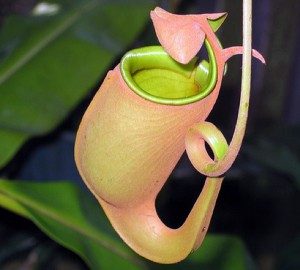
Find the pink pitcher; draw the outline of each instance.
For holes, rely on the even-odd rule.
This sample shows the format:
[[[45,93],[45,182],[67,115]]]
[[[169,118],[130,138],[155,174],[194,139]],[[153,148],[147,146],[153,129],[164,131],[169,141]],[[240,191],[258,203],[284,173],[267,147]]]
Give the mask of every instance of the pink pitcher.
[[[243,53],[243,47],[222,48],[214,33],[225,19],[227,14],[181,15],[171,14],[157,7],[151,14],[158,38],[163,47],[157,46],[136,49],[125,54],[119,65],[109,72],[84,115],[78,131],[75,147],[75,158],[78,169],[86,184],[100,203],[113,226],[125,242],[140,255],[159,263],[172,263],[182,260],[192,251],[199,247],[206,233],[222,182],[224,173],[231,165],[237,153],[233,154],[230,161],[223,160],[228,153],[228,146],[221,132],[212,124],[205,121],[218,97],[226,61],[233,55]],[[202,191],[194,206],[183,225],[177,229],[168,228],[158,217],[155,207],[155,200],[170,174],[185,150],[194,166],[207,177]],[[208,59],[199,61],[195,56],[205,42]],[[211,159],[205,149],[205,141],[210,145],[215,155],[215,160]],[[253,55],[263,60],[257,52],[253,51]],[[223,166],[219,166],[220,162],[225,162]]]

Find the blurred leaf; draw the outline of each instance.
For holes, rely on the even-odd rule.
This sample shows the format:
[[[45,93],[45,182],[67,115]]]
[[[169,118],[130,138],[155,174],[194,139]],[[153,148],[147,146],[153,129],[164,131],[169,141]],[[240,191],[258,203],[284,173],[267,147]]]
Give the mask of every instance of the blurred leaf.
[[[205,240],[201,248],[199,249],[198,254],[194,254],[194,262],[197,263],[197,262],[202,264],[204,269],[212,269],[224,270],[228,269],[243,270],[252,270],[256,268],[245,246],[241,240],[237,237],[230,236],[226,235],[209,235]]]
[[[10,160],[25,141],[31,137],[47,133],[57,126],[86,94],[101,78],[110,66],[116,57],[120,55],[141,30],[149,18],[149,13],[154,1],[147,0],[143,1],[137,0],[122,1],[118,0],[79,0],[75,1],[65,0],[57,2],[57,13],[51,15],[11,16],[6,18],[0,28],[0,159],[0,167],[4,166]]]
[[[162,269],[183,270],[187,269],[191,270],[195,269],[216,270],[228,269],[243,270],[250,270],[254,269],[249,256],[244,245],[238,238],[227,236],[208,235],[200,249],[182,262],[174,265],[162,265],[149,262],[134,254],[120,239],[115,233],[101,209],[97,201],[73,184],[66,182],[35,183],[15,181],[0,180],[0,206],[17,213],[21,213],[24,216],[32,220],[39,228],[56,241],[80,255],[92,269],[149,269],[158,270]],[[15,202],[9,205],[7,201]]]
[[[38,242],[36,238],[32,237],[32,235],[22,232],[15,232],[11,234],[9,239],[1,242],[1,247],[6,247],[0,249],[0,268],[4,262],[10,258],[12,258],[17,257],[15,256],[29,251],[34,248],[37,244]]]
[[[300,256],[299,258],[300,250],[300,236],[298,236],[285,248],[283,253],[279,256],[278,261],[278,268],[276,269],[283,270],[293,270],[300,269]]]
[[[90,196],[74,185],[67,182],[37,183],[33,183],[14,181],[0,180],[0,205],[5,208],[13,212],[19,213],[22,207],[22,214],[33,221],[39,228],[56,241],[81,256],[92,269],[143,269],[142,264],[143,260],[138,258],[116,235],[106,218],[97,202]],[[3,198],[7,198],[15,203],[13,204],[7,204]]]
[[[285,173],[286,175],[290,175],[295,182],[296,186],[300,187],[300,160],[299,155],[300,145],[299,128],[286,128],[282,130],[273,130],[272,134],[268,134],[259,136],[252,139],[250,143],[245,143],[243,151],[254,159],[264,165],[278,172]]]

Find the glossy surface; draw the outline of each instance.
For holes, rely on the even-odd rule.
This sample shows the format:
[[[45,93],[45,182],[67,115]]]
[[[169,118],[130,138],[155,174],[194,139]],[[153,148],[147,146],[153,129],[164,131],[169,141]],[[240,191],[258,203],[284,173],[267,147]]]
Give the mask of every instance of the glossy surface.
[[[208,41],[205,41],[209,57],[209,62],[202,60],[199,64],[196,58],[191,59],[188,64],[180,64],[169,56],[162,47],[146,47],[128,52],[122,59],[120,64],[120,68],[122,76],[127,85],[137,94],[150,101],[161,104],[174,105],[180,105],[189,104],[200,100],[210,94],[216,84],[217,76],[217,66],[215,57],[211,46]]]

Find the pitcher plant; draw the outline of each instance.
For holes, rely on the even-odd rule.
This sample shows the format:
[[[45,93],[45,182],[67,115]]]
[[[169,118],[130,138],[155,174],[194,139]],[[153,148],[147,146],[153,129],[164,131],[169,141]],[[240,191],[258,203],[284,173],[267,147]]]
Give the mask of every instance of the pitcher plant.
[[[75,144],[75,160],[82,178],[101,205],[114,228],[125,242],[140,255],[159,263],[175,263],[183,259],[200,246],[206,234],[225,173],[233,163],[239,151],[245,131],[249,101],[247,86],[250,76],[251,54],[263,62],[263,57],[256,51],[251,49],[251,29],[245,30],[248,37],[243,46],[223,48],[215,33],[227,17],[226,13],[194,15],[174,15],[158,7],[151,11],[151,16],[157,36],[161,46],[152,46],[132,50],[125,54],[118,65],[108,73],[103,83],[85,112],[78,131]],[[183,225],[176,229],[170,228],[161,221],[155,207],[155,199],[185,150],[193,166],[206,177],[204,186],[192,209]],[[248,82],[243,81],[241,100],[236,128],[231,142],[229,146],[222,134],[212,123],[205,121],[213,107],[218,96],[227,61],[232,55],[243,54],[248,60],[248,66],[244,66],[243,57],[243,69],[248,68]],[[196,55],[205,44],[208,59],[200,59]],[[209,155],[205,147],[206,142],[214,152],[214,160]],[[244,7],[244,17],[251,18],[251,9]]]

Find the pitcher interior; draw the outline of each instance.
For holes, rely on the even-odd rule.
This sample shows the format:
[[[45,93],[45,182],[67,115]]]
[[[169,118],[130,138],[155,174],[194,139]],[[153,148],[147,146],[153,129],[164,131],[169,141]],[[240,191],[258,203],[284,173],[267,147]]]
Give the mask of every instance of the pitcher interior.
[[[151,46],[130,51],[123,57],[120,66],[122,75],[125,81],[132,90],[144,98],[157,103],[179,105],[195,102],[207,96],[213,89],[216,83],[216,65],[213,53],[208,50],[209,62],[206,60],[199,61],[198,57],[193,58],[188,64],[182,64],[177,62],[168,55],[161,46]]]

